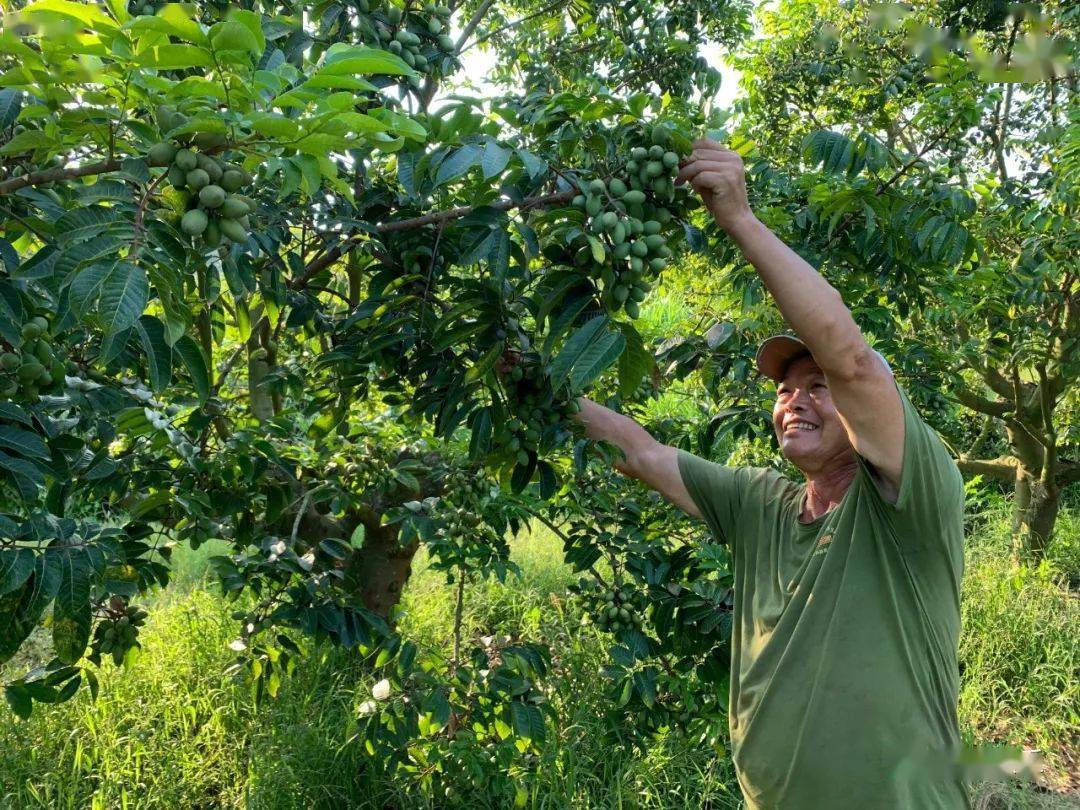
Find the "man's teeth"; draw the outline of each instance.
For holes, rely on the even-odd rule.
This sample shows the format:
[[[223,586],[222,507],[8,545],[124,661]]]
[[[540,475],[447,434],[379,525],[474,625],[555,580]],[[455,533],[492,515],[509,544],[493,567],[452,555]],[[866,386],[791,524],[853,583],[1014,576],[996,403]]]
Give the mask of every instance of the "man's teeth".
[[[796,422],[798,423],[793,423],[788,426],[788,429],[792,429],[805,430],[810,431],[818,429],[818,426],[808,423],[800,422]]]

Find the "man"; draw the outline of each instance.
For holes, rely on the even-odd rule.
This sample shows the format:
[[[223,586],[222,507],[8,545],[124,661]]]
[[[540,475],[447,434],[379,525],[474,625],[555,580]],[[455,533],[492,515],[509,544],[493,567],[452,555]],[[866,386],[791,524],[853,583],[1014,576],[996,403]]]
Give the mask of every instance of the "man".
[[[617,445],[625,457],[617,466],[706,523],[719,540],[730,545],[734,569],[735,603],[729,715],[734,761],[745,798],[750,808],[967,808],[967,792],[948,764],[959,741],[957,714],[963,491],[961,475],[941,443],[898,388],[884,359],[870,348],[836,290],[754,216],[748,204],[742,160],[713,141],[700,140],[683,164],[677,181],[691,183],[717,221],[754,266],[798,339],[779,335],[760,346],[758,370],[778,383],[772,419],[782,454],[806,477],[801,485],[767,469],[725,467],[658,443],[631,419],[584,399],[580,416],[590,437]]]

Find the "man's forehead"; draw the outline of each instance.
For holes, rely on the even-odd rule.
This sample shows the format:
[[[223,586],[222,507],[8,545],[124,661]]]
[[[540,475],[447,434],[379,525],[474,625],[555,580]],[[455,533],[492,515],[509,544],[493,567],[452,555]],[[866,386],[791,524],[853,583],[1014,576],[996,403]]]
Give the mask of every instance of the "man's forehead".
[[[812,356],[808,354],[791,361],[785,370],[783,379],[777,384],[779,385],[809,376],[822,375],[823,373],[820,367]]]

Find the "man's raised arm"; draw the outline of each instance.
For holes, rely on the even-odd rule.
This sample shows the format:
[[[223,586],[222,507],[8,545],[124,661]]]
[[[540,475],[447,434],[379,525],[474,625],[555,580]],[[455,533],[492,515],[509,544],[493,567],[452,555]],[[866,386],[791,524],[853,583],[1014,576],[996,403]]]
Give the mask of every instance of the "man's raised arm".
[[[749,206],[745,183],[745,169],[739,155],[710,140],[698,140],[676,180],[690,183],[703,199],[716,221],[740,247],[771,293],[783,317],[808,348],[825,375],[832,399],[856,451],[872,463],[889,483],[898,489],[903,457],[904,427],[903,406],[889,370],[867,343],[838,292],[823,277],[755,217]]]
[[[616,462],[615,467],[625,474],[637,479],[654,489],[692,516],[700,518],[701,514],[684,485],[678,466],[677,449],[659,442],[633,420],[586,398],[578,399],[581,410],[576,416],[585,428],[587,436],[592,440],[608,442],[623,451],[624,459]]]

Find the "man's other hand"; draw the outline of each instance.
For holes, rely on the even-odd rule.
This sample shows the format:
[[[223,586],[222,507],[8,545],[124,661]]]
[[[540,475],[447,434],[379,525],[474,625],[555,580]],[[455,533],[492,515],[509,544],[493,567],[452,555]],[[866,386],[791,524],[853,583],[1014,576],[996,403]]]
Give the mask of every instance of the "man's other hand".
[[[754,218],[748,202],[743,161],[738,154],[709,139],[699,139],[693,143],[693,151],[683,160],[675,183],[689,183],[700,196],[718,224],[729,233],[741,223]]]

